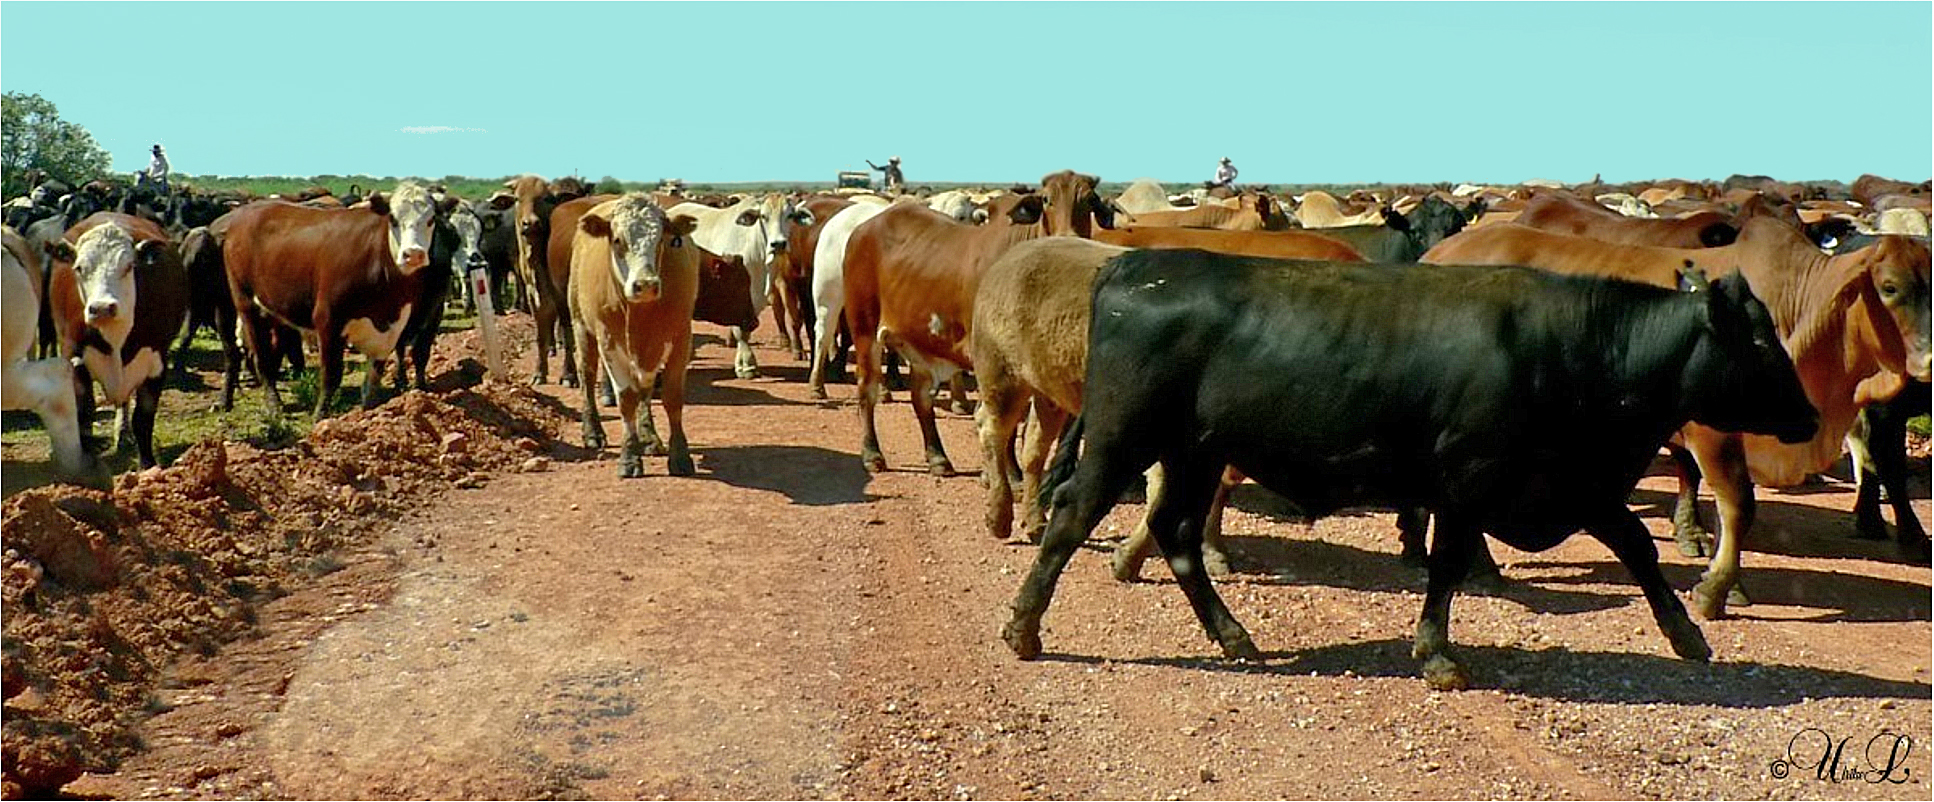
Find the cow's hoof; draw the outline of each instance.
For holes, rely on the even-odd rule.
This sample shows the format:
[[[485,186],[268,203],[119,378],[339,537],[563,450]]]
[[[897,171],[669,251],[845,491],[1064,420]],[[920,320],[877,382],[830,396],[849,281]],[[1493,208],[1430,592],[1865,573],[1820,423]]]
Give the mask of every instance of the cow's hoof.
[[[1020,532],[1020,537],[1029,543],[1037,545],[1041,542],[1046,524],[1028,524],[1023,526]]]
[[[602,407],[615,407],[617,403],[615,396],[607,390],[599,393],[598,400],[598,404]]]
[[[816,385],[809,388],[813,398],[820,400],[825,400],[829,398],[823,385]]]
[[[620,478],[642,478],[645,474],[641,460],[636,457],[628,456],[621,461],[619,474]]]
[[[607,441],[602,429],[587,429],[583,431],[585,447],[590,449],[601,450],[607,446]]]
[[[887,471],[888,467],[883,455],[877,452],[866,452],[861,455],[862,462],[866,470],[871,473],[881,473]]]
[[[760,377],[760,372],[757,366],[737,366],[734,371],[737,378],[742,379],[756,379]]]
[[[1687,558],[1711,557],[1711,534],[1702,527],[1695,524],[1688,526],[1675,528],[1675,541],[1681,554]]]
[[[1717,620],[1725,617],[1726,612],[1727,594],[1716,593],[1709,580],[1703,580],[1693,590],[1693,608],[1701,618],[1708,620]]]
[[[1125,543],[1116,547],[1111,559],[1112,575],[1118,582],[1135,582],[1139,577],[1145,559]]]
[[[1203,567],[1206,573],[1213,577],[1219,577],[1226,576],[1232,573],[1227,555],[1222,551],[1205,548],[1203,552]]]
[[[1676,655],[1683,659],[1698,662],[1708,662],[1712,655],[1712,650],[1703,635],[1690,621],[1686,621],[1683,627],[1668,628],[1665,634]]]
[[[1857,517],[1852,537],[1856,539],[1867,540],[1885,540],[1890,537],[1885,523],[1876,517],[1862,516]]]
[[[973,407],[971,403],[961,400],[954,400],[950,405],[950,411],[954,414],[962,416],[971,416],[973,413]]]
[[[663,441],[656,438],[643,442],[641,449],[641,453],[648,456],[667,456],[669,452]]]
[[[931,475],[938,477],[952,477],[956,475],[956,471],[954,467],[948,459],[943,457],[929,459],[929,471]]]
[[[1220,644],[1226,658],[1244,660],[1258,660],[1262,659],[1262,652],[1255,646],[1248,633],[1239,630],[1225,635]]]
[[[1003,639],[1017,656],[1024,660],[1031,660],[1039,656],[1042,651],[1042,645],[1037,626],[1029,626],[1017,619],[1013,619],[1004,626],[1002,634]]]
[[[547,376],[541,373],[539,373],[532,376],[528,383],[532,386],[541,386],[548,383]]]
[[[1430,657],[1423,663],[1422,674],[1427,683],[1433,690],[1444,691],[1454,691],[1467,689],[1470,684],[1469,676],[1463,667],[1447,656],[1440,653]]]
[[[673,455],[668,462],[668,472],[673,476],[688,477],[695,475],[695,466],[691,457],[687,454]]]

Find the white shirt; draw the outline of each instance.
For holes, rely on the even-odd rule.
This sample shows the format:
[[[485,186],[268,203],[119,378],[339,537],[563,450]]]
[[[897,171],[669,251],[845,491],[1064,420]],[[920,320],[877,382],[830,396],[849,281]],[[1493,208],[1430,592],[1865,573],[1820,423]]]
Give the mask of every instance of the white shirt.
[[[1231,184],[1237,175],[1237,171],[1233,164],[1228,162],[1223,162],[1218,167],[1215,178],[1216,183],[1221,184]]]
[[[165,156],[159,152],[153,152],[148,173],[151,179],[161,179],[166,177],[169,171],[169,165]]]

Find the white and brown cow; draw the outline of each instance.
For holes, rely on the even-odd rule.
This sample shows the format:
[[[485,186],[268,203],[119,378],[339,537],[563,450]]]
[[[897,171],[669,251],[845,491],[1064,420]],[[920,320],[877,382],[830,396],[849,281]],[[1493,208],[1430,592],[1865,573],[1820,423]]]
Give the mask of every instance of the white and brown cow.
[[[58,291],[66,296],[65,302],[50,302],[60,316],[72,318],[79,315],[78,283],[71,266],[65,266],[44,283],[39,257],[14,228],[0,229],[5,251],[0,256],[4,285],[0,293],[5,308],[0,316],[0,409],[30,409],[40,416],[48,433],[55,470],[62,479],[105,487],[106,476],[97,460],[83,447],[78,424],[72,366],[64,356],[30,360],[37,340],[37,323],[42,302]]]
[[[776,261],[787,256],[789,234],[794,226],[810,226],[815,221],[811,213],[797,207],[784,195],[768,194],[761,197],[748,197],[721,209],[697,203],[682,203],[668,210],[668,214],[690,216],[696,220],[697,228],[690,236],[708,251],[721,256],[742,256],[751,279],[750,290],[755,313],[766,309]],[[729,327],[729,332],[736,347],[735,374],[740,378],[753,378],[759,376],[757,363],[744,327]]]
[[[694,468],[682,426],[686,369],[692,350],[691,322],[700,282],[700,248],[690,239],[697,221],[689,215],[668,216],[647,193],[632,193],[595,205],[578,220],[568,281],[569,306],[578,342],[584,391],[583,432],[588,447],[601,448],[606,444],[593,388],[601,363],[616,386],[620,411],[626,434],[621,454],[620,475],[627,478],[643,476],[642,457],[647,453],[667,453],[651,422],[649,401],[657,375],[663,371],[663,400],[670,428],[668,472],[676,476],[692,475]]]

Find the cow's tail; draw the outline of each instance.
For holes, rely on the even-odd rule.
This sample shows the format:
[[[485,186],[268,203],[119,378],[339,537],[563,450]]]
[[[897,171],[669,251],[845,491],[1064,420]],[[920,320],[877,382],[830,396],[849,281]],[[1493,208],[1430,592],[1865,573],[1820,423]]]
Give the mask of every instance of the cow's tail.
[[[1041,487],[1035,501],[1044,517],[1052,511],[1054,498],[1059,488],[1071,478],[1077,466],[1079,445],[1084,429],[1085,415],[1077,415],[1066,426],[1057,443],[1055,455],[1043,477]]]

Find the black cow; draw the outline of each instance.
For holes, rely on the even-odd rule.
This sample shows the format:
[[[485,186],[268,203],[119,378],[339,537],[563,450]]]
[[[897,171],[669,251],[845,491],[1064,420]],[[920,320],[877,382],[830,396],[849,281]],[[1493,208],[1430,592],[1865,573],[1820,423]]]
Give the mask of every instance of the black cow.
[[[506,291],[510,283],[516,278],[515,263],[517,256],[517,230],[514,207],[516,198],[507,194],[501,194],[471,204],[471,209],[481,222],[483,235],[481,249],[489,264],[490,286],[495,311],[500,315],[509,309],[510,297]],[[522,306],[528,306],[527,291],[520,287],[518,300]]]
[[[471,266],[470,261],[483,259],[480,253],[464,254],[462,238],[448,218],[460,200],[453,196],[446,196],[445,204],[441,206],[434,224],[428,265],[420,271],[424,282],[422,293],[408,320],[396,346],[395,387],[399,393],[405,389],[407,367],[414,367],[416,389],[427,390],[427,364],[455,282],[461,277],[466,279]],[[465,255],[464,264],[456,263]]]
[[[1023,659],[1040,654],[1039,622],[1069,557],[1137,475],[1158,460],[1167,472],[1166,490],[1150,504],[1149,524],[1202,625],[1229,657],[1257,657],[1258,650],[1215,593],[1201,567],[1201,526],[1225,465],[1232,465],[1315,516],[1358,504],[1429,510],[1437,517],[1426,599],[1413,650],[1434,688],[1462,688],[1467,676],[1449,654],[1448,619],[1452,594],[1485,532],[1523,551],[1546,551],[1582,528],[1607,545],[1633,575],[1676,653],[1703,661],[1711,650],[1662,576],[1650,533],[1624,502],[1664,442],[1690,419],[1725,430],[1768,433],[1796,443],[1814,434],[1817,418],[1762,306],[1737,274],[1710,283],[1690,272],[1696,293],[1518,268],[1381,266],[1252,259],[1191,250],[1129,251],[1102,268],[1094,292],[1083,415],[1064,437],[1055,473],[1075,472],[1058,496],[1038,557],[1017,598],[1003,637]],[[1086,442],[1076,468],[1073,444],[1085,428]]]
[[[1468,223],[1475,220],[1482,213],[1482,201],[1475,201],[1469,208],[1461,209],[1432,195],[1426,198],[1406,216],[1388,207],[1383,210],[1385,225],[1366,225],[1316,229],[1310,231],[1347,243],[1356,248],[1367,262],[1386,264],[1416,263],[1422,255],[1439,242],[1459,232]]]

